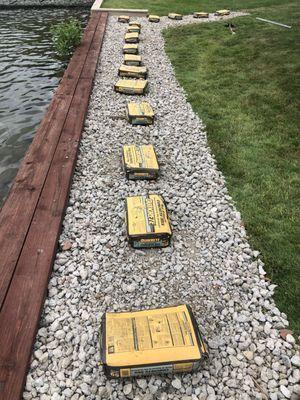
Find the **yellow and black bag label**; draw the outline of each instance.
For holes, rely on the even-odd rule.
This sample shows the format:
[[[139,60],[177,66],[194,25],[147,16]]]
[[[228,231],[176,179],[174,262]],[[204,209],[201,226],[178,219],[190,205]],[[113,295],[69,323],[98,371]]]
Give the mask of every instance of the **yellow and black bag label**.
[[[170,240],[167,238],[156,238],[150,239],[145,238],[147,239],[142,239],[132,240],[131,245],[132,243],[133,248],[139,249],[146,248],[161,248],[166,247],[170,244]]]
[[[208,352],[203,352],[203,340],[190,307],[186,305],[181,305],[172,307],[150,310],[119,313],[107,313],[103,316],[101,341],[103,363],[106,373],[114,377],[126,377],[165,373],[191,372],[198,369],[204,359],[208,357]]]
[[[135,368],[126,368],[120,369],[120,377],[124,378],[127,377],[131,377],[144,376],[156,374],[169,374],[184,373],[188,373],[193,371],[197,371],[201,363],[190,362],[192,363],[165,364],[150,366],[139,367]]]
[[[126,54],[138,54],[138,45],[133,43],[132,44],[130,43],[126,43],[123,47],[123,53]]]
[[[130,33],[126,33],[125,36],[125,43],[138,43],[139,41],[139,33],[137,32],[134,32]]]
[[[140,27],[136,25],[130,25],[127,30],[128,33],[135,32],[141,33],[140,32]]]
[[[131,25],[136,26],[137,26],[141,28],[141,23],[140,23],[137,21],[131,21],[130,23],[129,21],[129,26],[133,26]]]
[[[168,18],[176,20],[182,20],[182,14],[173,13],[169,13],[168,16]]]
[[[203,12],[195,12],[193,15],[194,18],[207,18],[209,17],[209,13]]]
[[[120,15],[118,18],[118,22],[128,23],[130,21],[130,17],[126,15]]]
[[[139,79],[140,78],[144,79],[147,77],[148,71],[146,67],[142,66],[137,66],[121,65],[118,72],[119,76],[124,77],[135,78]]]
[[[146,80],[141,79],[137,80],[131,79],[120,79],[115,83],[114,87],[116,91],[122,93],[127,94],[140,95],[145,93],[148,83],[148,81]]]
[[[149,15],[148,19],[150,23],[151,22],[158,22],[160,21],[160,17],[156,15]]]
[[[152,145],[127,145],[123,147],[123,162],[126,175],[128,179],[157,179],[159,171],[159,167],[156,156],[154,148]]]
[[[148,196],[139,196],[127,197],[126,201],[127,233],[130,244],[135,248],[164,247],[169,245],[172,233],[167,211],[163,198],[159,195],[152,194]]]
[[[148,102],[143,102],[137,103],[135,102],[131,102],[127,104],[127,117],[129,122],[134,125],[149,125],[153,123],[154,121],[154,112],[151,106]]]
[[[219,10],[215,12],[215,15],[219,16],[223,16],[228,15],[230,14],[230,10],[224,9],[220,10]]]
[[[139,66],[141,65],[142,59],[140,55],[129,54],[125,54],[124,57],[124,65],[133,66]]]
[[[165,204],[163,198],[159,195],[150,194],[149,196],[137,196],[127,197],[128,235],[133,236],[161,233],[171,235],[171,229]]]

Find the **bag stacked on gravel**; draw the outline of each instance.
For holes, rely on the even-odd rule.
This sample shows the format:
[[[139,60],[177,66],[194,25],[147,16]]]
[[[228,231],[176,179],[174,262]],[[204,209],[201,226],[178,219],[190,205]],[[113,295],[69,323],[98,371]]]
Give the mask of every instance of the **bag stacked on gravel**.
[[[140,66],[142,61],[142,59],[140,55],[126,54],[124,56],[124,62],[123,60],[124,65],[133,66]]]
[[[146,67],[142,66],[137,66],[121,65],[118,72],[118,75],[121,77],[135,78],[140,79],[138,78],[146,79],[146,78],[148,74],[148,70]]]
[[[136,44],[130,43],[123,45],[123,53],[126,54],[138,54],[138,45]]]
[[[179,20],[183,20],[181,19],[183,18],[181,14],[173,13],[169,13],[168,16],[169,19]]]
[[[101,359],[106,375],[113,378],[124,378],[155,374],[165,374],[190,373],[199,369],[203,361],[208,358],[208,350],[192,311],[188,305],[181,305],[141,311],[114,313],[105,313],[102,318],[101,325]]]
[[[126,15],[120,15],[118,18],[118,22],[127,23],[130,21],[130,17]]]
[[[207,18],[209,17],[209,13],[203,12],[194,12],[193,15],[194,18]]]
[[[149,125],[153,124],[154,120],[154,112],[150,104],[146,102],[137,103],[133,102],[128,102],[126,112],[128,121],[133,125]]]
[[[131,21],[130,23],[129,21],[129,26],[133,26],[133,25],[137,26],[141,28],[141,23],[140,23],[137,21]]]
[[[132,33],[126,33],[125,36],[125,43],[138,43],[139,41],[139,33],[135,32],[130,32]]]
[[[223,10],[219,10],[215,12],[215,15],[218,16],[223,16],[228,15],[230,14],[230,10],[225,9]]]
[[[163,197],[155,194],[151,194],[146,196],[134,196],[126,198],[126,211],[127,233],[128,241],[134,248],[167,247],[170,243],[172,233],[166,206]]]
[[[156,22],[156,23],[160,22],[160,17],[156,15],[149,15],[148,18],[149,22]]]
[[[128,33],[135,32],[140,33],[140,27],[136,25],[132,25],[128,27],[127,31]]]
[[[127,179],[134,180],[150,180],[157,179],[159,172],[159,167],[157,159],[153,145],[124,145],[123,148],[122,160]]]
[[[115,91],[126,94],[137,95],[141,95],[145,93],[148,83],[148,81],[143,79],[136,80],[132,79],[120,79],[115,83],[114,87]]]

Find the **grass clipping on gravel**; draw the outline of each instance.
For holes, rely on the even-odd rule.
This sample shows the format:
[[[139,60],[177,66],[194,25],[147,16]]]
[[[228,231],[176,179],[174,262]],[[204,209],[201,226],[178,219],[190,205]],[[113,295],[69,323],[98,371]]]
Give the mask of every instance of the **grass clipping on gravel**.
[[[241,213],[252,247],[261,251],[269,278],[278,285],[275,296],[278,307],[287,314],[292,328],[300,334],[300,313],[299,218],[299,87],[296,82],[300,79],[298,45],[300,41],[299,29],[300,13],[296,3],[289,5],[261,10],[254,15],[231,20],[237,27],[237,33],[233,36],[223,22],[173,28],[165,31],[166,50],[175,69],[177,78],[188,94],[188,100],[207,126],[209,144],[217,160],[219,169],[224,173],[229,191]],[[254,20],[256,15],[293,25],[293,29],[286,29]]]

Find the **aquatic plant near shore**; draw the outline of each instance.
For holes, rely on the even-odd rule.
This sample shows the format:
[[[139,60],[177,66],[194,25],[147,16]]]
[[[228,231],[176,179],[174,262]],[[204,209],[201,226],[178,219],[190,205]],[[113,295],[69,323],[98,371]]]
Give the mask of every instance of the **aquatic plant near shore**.
[[[79,20],[75,18],[71,18],[64,22],[58,24],[51,27],[52,38],[55,50],[59,55],[64,58],[70,56],[74,50],[80,43],[83,31],[81,24]]]

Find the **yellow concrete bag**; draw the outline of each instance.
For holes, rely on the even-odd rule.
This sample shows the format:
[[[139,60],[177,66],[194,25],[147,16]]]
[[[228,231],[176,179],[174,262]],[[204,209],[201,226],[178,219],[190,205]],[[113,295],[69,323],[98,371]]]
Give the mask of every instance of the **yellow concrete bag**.
[[[140,66],[142,61],[142,59],[140,55],[129,54],[125,54],[124,57],[123,63],[124,65],[133,66]]]
[[[127,31],[128,33],[135,32],[140,33],[140,27],[136,25],[132,25],[128,27]]]
[[[127,94],[136,95],[140,95],[144,94],[148,85],[148,81],[146,80],[141,79],[137,80],[131,79],[120,79],[115,83],[114,88],[116,92]]]
[[[202,364],[208,357],[208,350],[192,311],[188,305],[181,305],[141,311],[113,313],[107,312],[102,316],[100,337],[101,359],[106,375],[112,378],[125,378],[150,375],[165,374],[190,373],[199,370]]]
[[[133,125],[149,125],[153,124],[154,120],[154,112],[150,104],[147,102],[135,103],[137,102],[129,102],[127,105],[126,112],[127,118],[129,122]]]
[[[146,67],[142,66],[135,66],[121,65],[118,71],[118,75],[121,77],[135,78],[140,79],[138,78],[146,79],[148,74],[148,70]]]
[[[219,10],[215,12],[215,15],[218,16],[223,16],[228,15],[230,14],[230,10],[229,10],[223,9],[225,10]]]
[[[125,36],[125,43],[138,43],[139,41],[139,33],[135,32],[131,32],[133,33],[126,33]]]
[[[194,18],[207,18],[209,17],[209,13],[203,12],[194,12],[193,15]]]
[[[130,17],[126,15],[121,15],[119,16],[118,17],[118,22],[127,23],[130,21]]]
[[[131,21],[130,23],[129,21],[129,26],[135,25],[141,28],[141,23],[140,23],[137,21]]]
[[[160,17],[156,15],[149,15],[148,18],[149,22],[153,22],[157,23],[160,22]]]
[[[126,198],[126,210],[127,236],[128,240],[132,247],[137,249],[141,248],[166,247],[170,244],[172,233],[166,206],[162,196],[154,194],[151,194],[147,196],[135,196]]]
[[[183,18],[181,14],[173,13],[169,13],[168,16],[169,19],[179,20],[183,20],[181,19]]]
[[[127,179],[132,180],[153,180],[158,178],[159,172],[159,167],[155,151],[153,145],[125,145],[123,147],[122,158],[124,170],[126,174]]]
[[[138,54],[138,46],[139,45],[135,44],[129,43],[131,44],[125,44],[123,47],[123,54]]]

